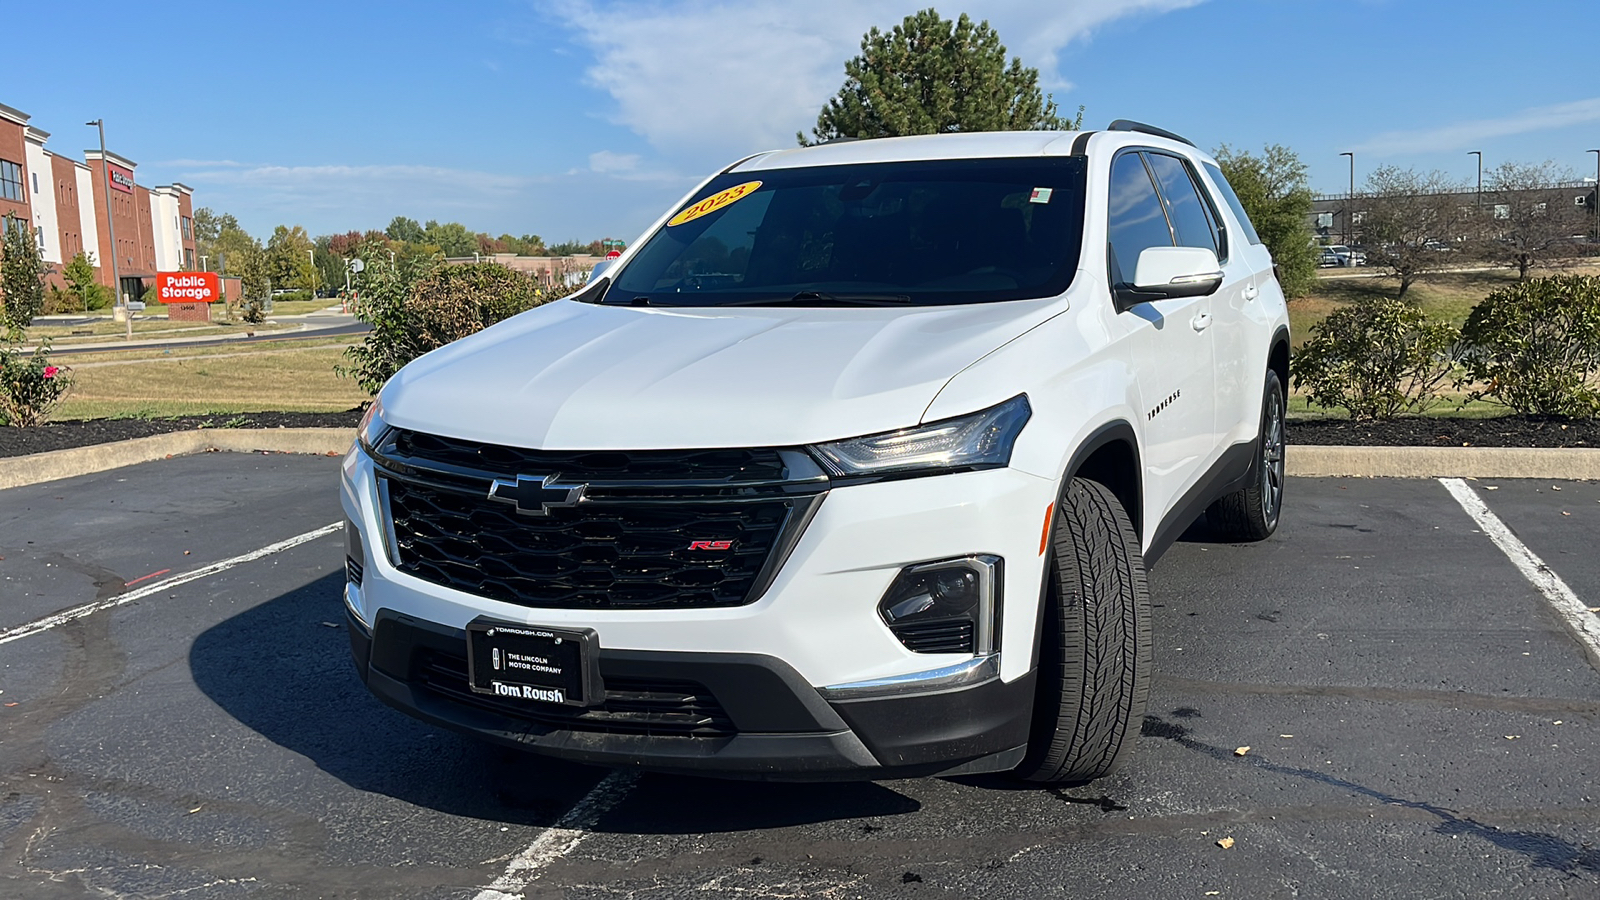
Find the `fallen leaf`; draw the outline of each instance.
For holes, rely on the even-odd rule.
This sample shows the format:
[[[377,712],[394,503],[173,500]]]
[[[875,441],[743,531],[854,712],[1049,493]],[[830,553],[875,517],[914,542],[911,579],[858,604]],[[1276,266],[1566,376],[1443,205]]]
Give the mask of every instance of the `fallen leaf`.
[[[1216,841],[1216,844],[1223,849],[1231,849],[1234,845],[1235,841],[1230,835]]]
[[[325,621],[318,623],[324,627],[335,628],[341,627],[336,623]]]
[[[1520,738],[1520,735],[1504,735],[1505,739],[1510,740],[1514,740]]]
[[[185,549],[184,554],[185,555],[190,555],[192,551],[186,550]]]
[[[1556,720],[1552,723],[1555,725],[1561,725],[1563,724],[1563,720]]]
[[[1484,490],[1497,490],[1500,488],[1497,486],[1484,486]]]
[[[200,806],[198,806],[189,810],[189,814],[194,814],[199,812],[203,808]]]
[[[1292,734],[1281,734],[1277,737],[1285,739],[1290,739],[1296,736]]]
[[[1244,746],[1241,746],[1235,749],[1234,754],[1236,756],[1243,757],[1249,752],[1251,748],[1248,744]]]
[[[7,702],[3,705],[7,708],[10,708],[18,706],[19,702],[12,701],[14,702]]]
[[[1207,891],[1204,896],[1216,896],[1220,895],[1220,891]]]

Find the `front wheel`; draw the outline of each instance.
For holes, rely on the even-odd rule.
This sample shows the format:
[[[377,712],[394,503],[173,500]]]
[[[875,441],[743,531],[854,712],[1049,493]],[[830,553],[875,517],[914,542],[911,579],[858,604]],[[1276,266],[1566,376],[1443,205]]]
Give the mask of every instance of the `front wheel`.
[[[1246,486],[1217,500],[1207,511],[1207,520],[1221,540],[1247,542],[1264,540],[1276,530],[1281,512],[1285,485],[1286,403],[1282,382],[1275,371],[1269,370],[1266,377],[1260,429],[1255,456]]]
[[[1034,716],[1027,755],[1016,771],[1020,777],[1037,782],[1083,782],[1110,774],[1121,765],[1138,735],[1148,699],[1151,662],[1150,608],[1140,543],[1124,508],[1108,488],[1095,482],[1073,478],[1058,505],[1052,535],[1053,556],[1047,581]]]

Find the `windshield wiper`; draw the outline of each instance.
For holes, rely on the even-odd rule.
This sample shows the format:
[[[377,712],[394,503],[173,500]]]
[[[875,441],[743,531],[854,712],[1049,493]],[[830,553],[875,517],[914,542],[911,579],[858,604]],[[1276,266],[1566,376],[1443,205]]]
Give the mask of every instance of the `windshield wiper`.
[[[808,290],[803,290],[787,298],[775,297],[722,304],[724,306],[761,306],[802,305],[809,302],[836,303],[841,305],[884,306],[903,305],[911,302],[911,296],[902,294],[876,293],[837,293]]]

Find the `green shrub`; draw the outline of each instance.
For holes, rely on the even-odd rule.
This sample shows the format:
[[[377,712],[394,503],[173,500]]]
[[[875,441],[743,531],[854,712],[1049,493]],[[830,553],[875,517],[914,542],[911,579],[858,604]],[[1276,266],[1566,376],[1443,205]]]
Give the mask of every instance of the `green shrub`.
[[[1466,377],[1472,399],[1493,399],[1523,414],[1591,417],[1600,414],[1600,277],[1571,275],[1534,279],[1492,293],[1472,310],[1462,331]]]
[[[1326,408],[1342,407],[1355,419],[1390,418],[1403,413],[1421,413],[1438,401],[1438,390],[1454,371],[1453,349],[1459,335],[1449,324],[1429,322],[1424,312],[1398,299],[1376,298],[1339,309],[1311,328],[1313,335],[1293,357],[1291,368],[1295,385],[1306,389],[1311,401]]]
[[[69,290],[64,290],[54,285],[48,285],[46,289],[43,307],[43,314],[48,315],[82,312],[83,306],[80,298]]]
[[[40,343],[31,354],[24,354],[18,344],[0,348],[0,424],[21,427],[33,426],[43,422],[54,407],[73,386],[70,367],[51,365],[48,358],[49,340]]]
[[[362,388],[375,395],[385,382],[406,364],[429,351],[469,335],[506,318],[573,292],[578,286],[544,288],[528,275],[495,263],[447,265],[401,260],[397,266],[384,265],[367,279],[355,313],[374,327],[361,344],[345,351],[352,364],[340,368],[342,373],[356,379]]]
[[[294,291],[275,292],[273,296],[274,302],[285,302],[306,301],[314,299],[312,293],[307,290],[292,290]]]
[[[254,325],[261,324],[266,321],[266,317],[264,301],[260,299],[252,299],[241,302],[241,318],[247,323]]]

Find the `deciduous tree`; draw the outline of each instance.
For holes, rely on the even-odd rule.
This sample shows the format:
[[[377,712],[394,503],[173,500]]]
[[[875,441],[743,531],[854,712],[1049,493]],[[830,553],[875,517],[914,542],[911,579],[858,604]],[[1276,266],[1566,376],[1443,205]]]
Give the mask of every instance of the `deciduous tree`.
[[[1484,203],[1483,236],[1478,248],[1484,258],[1518,268],[1519,279],[1526,280],[1532,267],[1548,263],[1583,238],[1589,226],[1584,208],[1574,205],[1570,190],[1556,189],[1555,184],[1574,179],[1571,172],[1548,161],[1540,164],[1503,163],[1486,174]]]
[[[1475,211],[1471,201],[1463,199],[1464,184],[1437,170],[1420,174],[1416,169],[1383,166],[1373,171],[1367,178],[1363,196],[1355,204],[1369,265],[1385,267],[1400,282],[1396,297],[1401,300],[1412,285],[1426,275],[1459,263],[1461,256],[1459,251],[1474,225]]]
[[[844,137],[863,138],[953,132],[1016,130],[1075,130],[1081,123],[1082,109],[1075,120],[1058,116],[1054,98],[1039,91],[1037,71],[1013,57],[1007,66],[1006,49],[987,20],[976,24],[964,13],[952,23],[930,8],[908,16],[887,34],[874,27],[862,38],[860,54],[845,63],[846,82],[820,113],[811,142],[802,134],[796,134],[801,145]]]
[[[1305,166],[1296,153],[1287,147],[1274,144],[1265,147],[1260,155],[1222,145],[1213,154],[1225,176],[1239,198],[1257,232],[1271,252],[1278,266],[1280,283],[1286,295],[1292,298],[1306,294],[1315,282],[1317,252],[1313,246],[1309,217],[1313,203]]]

